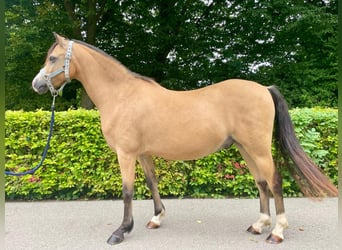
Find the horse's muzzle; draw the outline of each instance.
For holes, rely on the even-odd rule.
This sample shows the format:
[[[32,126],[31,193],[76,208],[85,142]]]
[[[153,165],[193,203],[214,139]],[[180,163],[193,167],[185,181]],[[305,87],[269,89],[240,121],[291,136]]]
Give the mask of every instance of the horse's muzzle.
[[[36,93],[37,92],[39,94],[44,94],[48,92],[48,88],[45,82],[43,81],[38,81],[40,80],[35,78],[32,82],[32,87]]]
[[[41,86],[38,88],[38,92],[37,90],[36,92],[41,95],[44,94],[48,92],[48,89],[46,85],[45,86]]]
[[[44,68],[40,70],[40,71],[35,77],[32,82],[32,87],[36,93],[37,92],[39,94],[44,94],[48,92],[48,87],[45,80],[44,81],[44,76],[45,72]]]

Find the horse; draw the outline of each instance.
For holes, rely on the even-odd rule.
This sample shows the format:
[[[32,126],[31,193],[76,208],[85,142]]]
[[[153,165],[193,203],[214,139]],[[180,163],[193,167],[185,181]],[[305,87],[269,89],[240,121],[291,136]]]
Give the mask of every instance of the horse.
[[[237,147],[255,180],[259,193],[260,212],[257,221],[250,225],[247,231],[253,234],[261,234],[263,229],[271,225],[269,200],[272,194],[275,202],[276,220],[274,228],[266,239],[268,243],[281,243],[284,239],[284,231],[289,225],[285,214],[281,176],[273,161],[271,149],[274,128],[275,140],[285,158],[289,160],[288,168],[304,195],[311,197],[337,196],[338,190],[306,154],[296,137],[286,101],[275,86],[264,86],[255,82],[239,79],[230,79],[201,88],[187,91],[175,91],[164,88],[152,79],[133,72],[105,52],[82,41],[71,40],[54,33],[56,40],[48,51],[44,66],[32,81],[32,87],[39,95],[50,91],[55,96],[72,79],[78,79],[99,111],[102,133],[109,147],[117,154],[122,180],[122,188],[124,207],[122,223],[112,234],[106,242],[110,244],[118,244],[124,240],[124,234],[132,231],[134,223],[132,209],[136,163],[137,159],[142,166],[154,203],[154,213],[152,219],[145,225],[150,229],[160,228],[165,211],[158,189],[154,163],[152,156],[160,157],[171,160],[191,160],[200,158],[222,149],[229,148],[233,143]]]

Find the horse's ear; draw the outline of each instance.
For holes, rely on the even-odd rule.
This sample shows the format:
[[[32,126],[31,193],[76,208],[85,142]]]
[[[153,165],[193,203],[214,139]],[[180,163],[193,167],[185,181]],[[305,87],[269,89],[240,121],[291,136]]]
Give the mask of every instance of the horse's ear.
[[[66,43],[66,39],[67,40],[65,37],[61,36],[58,34],[54,32],[53,33],[53,34],[56,40],[56,43],[63,47]]]

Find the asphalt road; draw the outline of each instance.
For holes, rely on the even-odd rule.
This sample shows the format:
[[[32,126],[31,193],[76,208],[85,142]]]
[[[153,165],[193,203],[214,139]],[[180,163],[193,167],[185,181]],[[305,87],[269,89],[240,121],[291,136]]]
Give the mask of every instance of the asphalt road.
[[[337,198],[331,198],[318,202],[303,198],[285,199],[285,207],[290,227],[285,232],[285,241],[279,245],[270,245],[264,241],[272,229],[266,229],[262,235],[253,235],[245,231],[258,217],[259,201],[255,199],[163,199],[166,209],[166,215],[160,228],[155,230],[146,230],[145,225],[153,215],[153,204],[152,200],[133,201],[133,209],[135,226],[131,234],[127,235],[121,244],[113,246],[107,245],[106,240],[121,223],[124,203],[120,200],[110,201],[76,201],[12,202],[5,202],[5,249],[11,250],[48,249],[80,249],[84,250],[121,249],[174,249],[178,250],[201,249],[278,249],[305,250],[322,249],[326,250],[339,249],[338,244],[342,237],[338,237],[337,229],[338,203]],[[273,201],[271,201],[273,224],[275,220]]]

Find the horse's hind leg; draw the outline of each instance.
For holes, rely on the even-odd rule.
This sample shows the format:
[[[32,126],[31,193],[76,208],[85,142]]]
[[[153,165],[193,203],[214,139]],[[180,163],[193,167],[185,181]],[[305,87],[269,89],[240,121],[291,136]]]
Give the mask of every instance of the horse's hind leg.
[[[146,177],[146,181],[148,186],[151,191],[154,203],[154,215],[147,225],[147,228],[152,229],[159,228],[161,223],[161,219],[165,214],[165,208],[161,201],[160,196],[158,189],[158,184],[157,180],[155,176],[155,170],[154,172],[155,167],[151,156],[143,155],[138,158],[138,159],[140,163],[141,164]]]
[[[237,145],[241,154],[245,160],[250,171],[254,178],[259,191],[260,212],[259,219],[248,228],[247,231],[250,232],[254,234],[261,234],[264,227],[268,227],[271,225],[271,221],[269,204],[269,200],[270,196],[268,186],[266,181],[262,178],[260,176],[254,161],[250,157],[241,145]]]
[[[267,237],[266,241],[269,243],[277,244],[282,242],[284,238],[283,234],[283,230],[287,228],[288,224],[287,219],[285,215],[284,203],[282,189],[282,179],[279,173],[275,170],[274,173],[273,178],[268,183],[274,198],[276,213],[276,224],[271,234]]]
[[[269,205],[269,190],[266,181],[256,181],[256,184],[258,188],[259,192],[260,210],[260,214],[259,219],[248,228],[247,231],[252,233],[255,234],[261,234],[264,227],[268,227],[271,225],[271,221]]]
[[[288,227],[288,223],[285,214],[282,190],[282,181],[281,177],[274,167],[272,156],[270,153],[263,156],[262,155],[256,155],[252,158],[245,150],[242,146],[238,146],[241,153],[246,161],[251,172],[254,177],[260,193],[260,219],[247,229],[250,232],[258,234],[262,232],[262,228],[271,224],[269,205],[269,189],[272,193],[274,198],[276,211],[276,225],[272,232],[266,240],[269,243],[278,243],[282,242],[284,238],[283,234],[283,230]]]

